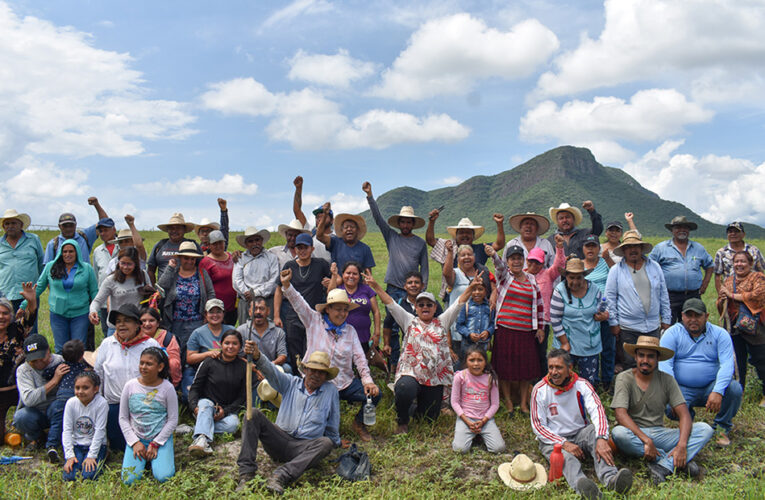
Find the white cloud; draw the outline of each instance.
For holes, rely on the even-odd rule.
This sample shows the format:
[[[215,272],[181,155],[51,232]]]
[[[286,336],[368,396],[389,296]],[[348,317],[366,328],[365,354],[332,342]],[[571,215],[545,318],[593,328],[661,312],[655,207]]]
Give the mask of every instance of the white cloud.
[[[375,73],[375,64],[352,58],[347,50],[339,49],[337,54],[333,55],[315,54],[309,54],[300,49],[289,61],[291,68],[287,77],[292,80],[301,80],[321,85],[343,88],[348,88],[351,82],[370,76]]]
[[[466,13],[462,13],[426,22],[410,37],[407,48],[401,52],[390,68],[384,71],[381,85],[371,90],[374,95],[400,100],[425,98],[441,95],[456,95],[468,93],[478,80],[491,78],[516,79],[528,76],[557,50],[559,43],[554,33],[535,19],[520,22],[505,32],[487,26],[485,22]]]
[[[318,206],[329,201],[332,209],[335,214],[342,213],[359,213],[368,210],[369,206],[365,196],[356,196],[340,192],[335,193],[335,194],[328,196],[322,194],[306,193],[302,196],[305,208],[304,212],[310,216],[310,212]],[[314,222],[310,218],[309,222]]]
[[[591,102],[576,100],[567,102],[560,107],[552,101],[541,102],[525,114],[520,123],[520,136],[523,140],[535,142],[555,140],[561,143],[583,145],[591,148],[600,161],[621,162],[631,158],[631,152],[620,145],[618,141],[641,142],[660,140],[683,132],[685,125],[709,121],[714,114],[697,104],[688,101],[685,96],[673,89],[649,89],[637,92],[627,101],[614,97],[595,97]]]
[[[469,129],[445,114],[435,114],[419,117],[405,113],[375,109],[367,112],[351,120],[340,111],[340,106],[315,90],[309,88],[289,93],[271,93],[260,83],[251,78],[242,78],[229,81],[210,84],[210,90],[200,97],[204,107],[225,113],[252,116],[269,116],[271,120],[266,128],[267,134],[271,140],[288,142],[294,149],[305,150],[369,148],[380,149],[401,143],[438,141],[451,142],[461,140],[469,135]]]
[[[3,190],[9,194],[13,199],[25,202],[38,201],[42,199],[48,200],[58,198],[67,198],[85,195],[89,188],[85,183],[88,178],[88,172],[80,169],[61,169],[51,162],[42,162],[31,156],[27,155],[20,158],[11,164],[16,174],[3,183]]]
[[[254,195],[257,191],[258,187],[256,183],[248,184],[244,181],[243,175],[238,174],[224,174],[220,180],[210,179],[204,178],[200,176],[188,177],[171,181],[159,181],[142,184],[137,184],[133,186],[136,190],[153,193],[159,193],[167,195],[190,195],[231,194]]]
[[[559,96],[646,79],[674,77],[684,81],[690,86],[701,85],[713,75],[718,82],[741,84],[742,79],[753,76],[761,80],[765,62],[765,10],[761,1],[702,0],[684,1],[664,0],[605,0],[605,26],[597,39],[583,35],[578,47],[557,57],[555,61],[556,70],[545,73],[539,78],[536,96]],[[708,93],[716,101],[720,94]],[[762,96],[750,95],[762,101]],[[764,88],[760,80],[758,88]]]
[[[447,186],[451,186],[460,184],[465,181],[464,180],[463,178],[456,176],[451,176],[444,178],[439,181],[439,184]]]
[[[268,28],[278,24],[286,22],[296,18],[302,15],[311,15],[326,12],[333,9],[332,4],[324,0],[296,0],[286,6],[276,11],[272,14],[262,23],[261,28]]]

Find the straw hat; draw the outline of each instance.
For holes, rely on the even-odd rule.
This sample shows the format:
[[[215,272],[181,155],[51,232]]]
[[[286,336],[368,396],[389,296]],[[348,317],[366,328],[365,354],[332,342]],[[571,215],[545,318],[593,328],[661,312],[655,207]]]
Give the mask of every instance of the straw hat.
[[[539,488],[547,483],[547,474],[543,465],[533,462],[526,454],[519,454],[510,462],[502,463],[498,468],[498,473],[501,480],[510,488],[521,491],[534,488]]]
[[[624,343],[623,346],[625,351],[633,357],[635,357],[635,351],[638,349],[646,349],[658,351],[658,361],[664,361],[673,357],[675,352],[670,349],[660,346],[659,338],[648,336],[639,336],[635,344]]]
[[[198,254],[196,242],[191,241],[185,241],[180,244],[178,251],[175,255],[178,256],[185,256],[190,257],[201,258],[205,256],[199,253]]]
[[[560,275],[564,277],[569,273],[576,274],[582,274],[586,276],[591,273],[594,269],[585,269],[584,261],[576,257],[574,257],[567,260],[565,268],[558,268]]]
[[[296,231],[300,233],[310,233],[310,231],[306,230],[298,219],[294,219],[288,224],[280,224],[277,229],[277,232],[281,235],[286,239],[286,231],[291,230]]]
[[[86,351],[83,353],[83,357],[84,361],[90,365],[91,367],[95,367],[97,356],[98,349],[94,350],[96,351]]]
[[[367,231],[367,227],[364,218],[359,215],[348,214],[346,213],[340,213],[335,218],[334,223],[336,234],[340,235],[342,226],[345,221],[350,220],[356,223],[358,227],[358,240],[361,240],[365,235]]]
[[[539,235],[546,233],[549,230],[550,224],[549,220],[545,217],[531,212],[527,212],[524,214],[518,214],[512,215],[509,219],[509,224],[512,229],[518,233],[520,233],[521,222],[526,219],[531,219],[537,222]]]
[[[672,219],[670,223],[664,225],[670,232],[674,226],[685,226],[689,228],[689,230],[695,230],[699,227],[696,223],[688,221],[685,216],[677,216]]]
[[[132,233],[130,229],[121,229],[117,234],[115,239],[109,241],[109,244],[117,244],[123,241],[132,240],[133,238]]]
[[[26,230],[31,223],[31,219],[29,215],[25,213],[19,213],[14,209],[6,209],[0,221],[0,227],[6,219],[15,219],[19,220],[22,224],[22,230]]]
[[[194,231],[198,233],[199,230],[206,227],[212,230],[220,230],[220,224],[209,219],[205,217],[197,224],[195,224]]]
[[[389,217],[388,220],[389,225],[395,228],[398,228],[399,219],[403,217],[404,218],[410,218],[414,220],[414,224],[413,229],[417,229],[425,226],[425,219],[414,215],[413,207],[409,206],[403,206],[400,210],[399,214]]]
[[[461,219],[456,226],[448,226],[447,229],[448,233],[453,237],[456,237],[457,230],[462,229],[470,229],[474,231],[474,239],[478,239],[484,233],[485,229],[483,226],[476,225],[468,218],[466,217]]]
[[[282,395],[271,386],[267,379],[263,379],[257,386],[257,396],[263,401],[270,402],[278,408],[280,407],[282,400]],[[284,373],[282,366],[278,365],[272,365],[280,372]]]
[[[645,254],[649,253],[652,250],[653,246],[652,244],[642,241],[639,231],[631,230],[624,233],[622,243],[617,247],[613,251],[615,255],[619,256],[623,256],[623,247],[630,245],[642,245],[642,253]]]
[[[237,243],[243,248],[247,248],[245,242],[248,237],[255,235],[259,235],[262,237],[264,245],[269,240],[271,235],[269,231],[265,229],[259,230],[253,226],[247,227],[242,235],[238,235],[236,238]]]
[[[162,231],[167,232],[169,226],[174,225],[180,225],[185,226],[185,230],[184,234],[193,231],[195,227],[195,224],[191,222],[186,222],[182,213],[174,213],[166,224],[161,224],[156,227]]]
[[[549,215],[551,220],[557,221],[557,214],[563,211],[571,213],[574,218],[574,226],[578,226],[582,221],[583,217],[581,211],[576,207],[571,206],[567,203],[561,203],[558,208],[552,207],[549,210]]]
[[[327,373],[327,380],[332,380],[337,376],[339,369],[330,365],[330,357],[326,352],[320,351],[315,351],[309,356],[307,361],[303,362],[298,361],[298,366],[301,368],[307,368],[324,371]]]
[[[321,314],[328,305],[337,303],[342,304],[349,304],[349,311],[356,309],[360,305],[351,302],[348,296],[346,291],[342,289],[337,288],[330,291],[327,296],[327,302],[318,304],[314,308]]]

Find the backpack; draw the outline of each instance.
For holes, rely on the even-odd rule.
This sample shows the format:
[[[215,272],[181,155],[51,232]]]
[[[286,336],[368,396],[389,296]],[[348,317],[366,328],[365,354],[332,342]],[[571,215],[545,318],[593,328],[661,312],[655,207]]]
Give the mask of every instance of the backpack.
[[[173,334],[170,331],[166,330],[165,336],[162,343],[162,348],[167,349],[173,338]]]
[[[369,480],[371,472],[371,466],[367,452],[358,451],[356,444],[352,444],[347,452],[332,461],[339,462],[335,473],[344,479],[354,482],[364,480]]]
[[[85,241],[87,245],[89,250],[91,249],[91,245],[89,243],[88,238],[84,231],[78,228],[77,227],[76,231]],[[53,252],[54,258],[56,254],[57,254],[60,243],[59,235],[56,235],[55,240],[54,238]]]

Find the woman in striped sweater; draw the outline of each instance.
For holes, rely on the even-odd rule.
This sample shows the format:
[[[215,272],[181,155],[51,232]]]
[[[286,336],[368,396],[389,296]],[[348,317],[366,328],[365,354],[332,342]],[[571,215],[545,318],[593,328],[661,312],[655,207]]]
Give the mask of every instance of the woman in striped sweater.
[[[543,323],[544,319],[544,306],[539,288],[534,276],[524,271],[524,252],[522,247],[515,245],[507,248],[505,252],[506,264],[488,244],[485,251],[493,260],[497,277],[497,311],[495,319],[495,335],[492,359],[492,364],[498,375],[500,391],[509,412],[514,411],[511,396],[512,384],[519,383],[521,411],[528,414],[531,383],[539,377],[540,366],[537,357],[536,344],[544,339]]]

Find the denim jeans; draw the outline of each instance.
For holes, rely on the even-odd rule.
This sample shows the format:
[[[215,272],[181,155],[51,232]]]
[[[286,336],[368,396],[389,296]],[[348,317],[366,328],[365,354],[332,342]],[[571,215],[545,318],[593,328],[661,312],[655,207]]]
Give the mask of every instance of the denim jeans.
[[[657,451],[657,457],[656,462],[667,470],[674,471],[673,459],[667,455],[678,444],[680,433],[680,429],[659,427],[640,427],[641,431],[645,433],[652,441]],[[612,438],[617,447],[625,454],[636,457],[642,457],[644,453],[644,444],[634,433],[625,427],[617,425],[612,431]],[[711,426],[703,422],[697,422],[693,424],[687,444],[687,462],[691,461],[713,436],[714,432]]]
[[[600,323],[601,333],[601,340],[602,350],[600,354],[600,382],[605,385],[610,385],[614,377],[616,348],[616,338],[611,332],[608,321],[603,321]]]
[[[33,407],[24,407],[16,409],[13,419],[13,426],[22,433],[25,439],[29,441],[36,441],[41,438],[45,429],[51,427],[51,421],[59,410],[52,403],[44,411]],[[58,445],[60,445],[60,437],[61,422],[59,422],[59,434]],[[63,418],[63,412],[59,415]]]
[[[125,448],[126,444],[119,422],[119,410],[120,404],[116,403],[114,404],[109,404],[107,423],[106,431],[109,444],[109,448],[113,451],[120,451]]]
[[[87,457],[89,450],[89,446],[78,445],[74,445],[74,453],[77,460],[69,473],[63,471],[63,477],[64,481],[75,481],[77,478],[77,473],[80,472],[83,480],[96,480],[101,471],[102,467],[106,455],[107,449],[105,445],[100,448],[96,461],[97,465],[96,470],[87,472],[83,470],[83,462]]]
[[[362,402],[355,418],[358,423],[363,422],[363,408],[367,398],[366,393],[365,395],[363,384],[359,378],[354,378],[350,385],[344,389],[339,391],[339,399],[351,402]],[[381,390],[376,396],[372,397],[372,402],[376,407],[382,397]]]
[[[185,405],[188,401],[188,396],[190,388],[194,380],[196,373],[196,366],[191,366],[185,365],[182,370],[181,391],[181,400]]]
[[[239,419],[237,414],[230,414],[217,421],[214,420],[215,404],[209,399],[204,398],[199,400],[197,405],[198,411],[193,435],[195,439],[199,435],[205,435],[209,441],[213,441],[213,434],[230,433],[236,432],[239,424]]]
[[[61,440],[63,427],[63,414],[67,399],[57,399],[51,403],[47,410],[47,414],[50,425],[46,443],[46,448],[55,447],[59,447],[63,445]]]
[[[164,444],[158,448],[156,457],[151,462],[152,473],[155,479],[160,482],[164,482],[171,478],[175,473],[174,454],[173,437],[171,436]],[[125,484],[130,485],[134,482],[142,477],[146,464],[146,460],[142,458],[135,458],[132,448],[126,444],[123,462],[122,475],[122,479]],[[150,441],[141,439],[140,442],[148,448]]]
[[[738,381],[732,380],[726,390],[723,396],[720,409],[714,419],[713,428],[721,427],[727,435],[732,427],[732,420],[739,409],[741,404],[743,392],[741,386]],[[713,381],[706,387],[695,388],[679,385],[680,389],[686,401],[692,420],[695,416],[694,407],[705,407],[708,396],[714,390],[715,381]],[[676,421],[676,417],[672,414],[670,407],[667,407],[666,415],[670,418]]]
[[[89,320],[87,314],[68,318],[50,311],[50,322],[54,340],[55,353],[60,354],[64,343],[73,339],[80,339],[84,346],[87,341]]]

